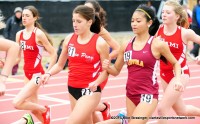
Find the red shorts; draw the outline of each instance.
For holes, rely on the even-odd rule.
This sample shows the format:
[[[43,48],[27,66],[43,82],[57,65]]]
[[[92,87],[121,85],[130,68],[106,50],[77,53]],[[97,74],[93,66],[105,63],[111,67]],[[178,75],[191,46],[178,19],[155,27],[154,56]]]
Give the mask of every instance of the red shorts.
[[[173,77],[175,76],[173,70],[167,71],[160,70],[160,76],[165,82],[169,84]],[[190,74],[189,69],[185,69],[184,71],[182,68],[181,74],[186,74],[190,76]]]
[[[30,80],[31,80],[34,74],[39,74],[37,73],[44,74],[44,70],[40,72],[34,72],[24,71],[26,77]]]

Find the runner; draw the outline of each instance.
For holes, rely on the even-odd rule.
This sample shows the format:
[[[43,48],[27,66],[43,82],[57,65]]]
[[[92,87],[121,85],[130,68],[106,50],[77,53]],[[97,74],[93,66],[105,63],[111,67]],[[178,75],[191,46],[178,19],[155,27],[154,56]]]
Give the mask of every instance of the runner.
[[[49,37],[38,22],[39,16],[38,10],[33,6],[27,6],[23,9],[22,16],[22,22],[25,27],[25,29],[20,31],[16,34],[16,42],[20,45],[24,55],[24,66],[25,80],[24,78],[25,85],[22,89],[17,95],[13,101],[13,104],[16,109],[25,110],[30,110],[37,118],[39,120],[44,124],[49,124],[50,122],[50,108],[47,106],[39,105],[38,102],[38,90],[41,85],[40,80],[40,76],[45,73],[42,66],[41,62],[42,58],[42,54],[43,50],[46,50],[49,54],[51,61],[49,67],[47,71],[55,64],[57,56],[56,51],[50,43],[51,41]],[[15,123],[16,124],[30,124],[34,123],[30,114],[25,114],[22,118]],[[18,60],[19,59],[20,62],[21,55],[20,53]]]
[[[72,112],[65,124],[84,124],[93,123],[92,115],[99,103],[101,98],[101,92],[107,81],[106,79],[107,72],[102,70],[102,66],[101,64],[104,59],[109,59],[109,47],[104,39],[99,36],[98,34],[100,30],[100,19],[95,15],[95,11],[91,8],[84,5],[78,5],[73,11],[73,15],[72,19],[74,31],[74,33],[67,36],[64,42],[62,51],[58,61],[48,72],[48,73],[44,75],[42,79],[45,84],[50,76],[59,73],[63,68],[65,63],[68,58],[68,67],[69,71],[68,80],[68,86],[69,96]],[[96,82],[101,83],[96,90],[92,92],[87,88],[91,82]],[[92,26],[97,27],[92,31],[90,30]]]
[[[200,116],[200,109],[191,105],[185,105],[185,104],[182,98],[183,91],[184,91],[186,86],[189,81],[190,74],[188,66],[186,62],[186,47],[188,42],[191,41],[200,44],[200,36],[196,34],[193,30],[189,29],[183,28],[188,23],[187,14],[184,10],[182,6],[177,2],[172,0],[168,0],[164,5],[163,9],[162,10],[162,15],[163,25],[161,25],[156,35],[159,38],[163,41],[167,43],[172,53],[179,62],[181,66],[181,82],[177,82],[177,80],[174,73],[174,69],[172,65],[167,61],[168,62],[162,61],[160,61],[160,73],[162,86],[164,90],[164,95],[158,106],[158,115],[163,117],[164,116],[168,116],[168,113],[171,108],[175,111],[177,115],[182,116]],[[160,124],[165,124],[167,123],[167,119],[159,119],[158,122]],[[181,86],[181,90],[174,88],[175,87],[173,86],[178,84],[180,88]]]

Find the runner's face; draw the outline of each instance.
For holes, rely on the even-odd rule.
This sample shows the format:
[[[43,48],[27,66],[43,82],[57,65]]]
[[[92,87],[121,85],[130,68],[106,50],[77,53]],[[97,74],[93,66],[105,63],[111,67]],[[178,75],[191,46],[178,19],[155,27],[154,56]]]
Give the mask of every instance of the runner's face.
[[[133,14],[131,21],[131,26],[134,33],[135,34],[139,34],[146,31],[147,29],[148,31],[148,25],[147,21],[143,12],[135,11]]]
[[[33,17],[33,15],[31,11],[27,9],[25,9],[24,11],[23,9],[22,18],[22,22],[24,26],[33,25],[34,25],[35,22],[37,18],[35,17]]]
[[[92,23],[92,20],[87,21],[84,17],[77,13],[74,13],[73,16],[72,20],[73,24],[74,31],[77,35],[78,33],[78,35],[90,30],[90,27]]]
[[[175,12],[173,7],[168,5],[164,5],[162,12],[162,18],[163,24],[167,24],[176,23],[178,19],[178,16]]]

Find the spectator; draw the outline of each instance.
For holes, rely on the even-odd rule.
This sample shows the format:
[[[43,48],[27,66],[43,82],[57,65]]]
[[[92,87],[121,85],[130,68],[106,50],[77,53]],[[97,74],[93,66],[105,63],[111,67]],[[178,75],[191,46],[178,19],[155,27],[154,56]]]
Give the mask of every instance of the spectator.
[[[6,22],[6,26],[4,30],[3,35],[5,38],[10,40],[15,41],[16,34],[19,30],[23,29],[22,20],[22,8],[20,7],[16,7],[14,11],[14,15],[9,18],[8,19]],[[18,64],[17,64],[13,67],[12,71],[12,75],[13,75],[17,74],[18,66]]]

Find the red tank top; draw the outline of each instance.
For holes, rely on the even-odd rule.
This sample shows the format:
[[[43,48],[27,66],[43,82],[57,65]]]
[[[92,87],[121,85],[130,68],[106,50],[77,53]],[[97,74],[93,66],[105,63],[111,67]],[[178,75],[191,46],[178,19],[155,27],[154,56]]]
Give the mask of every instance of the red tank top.
[[[156,74],[156,70],[158,66],[158,60],[152,55],[151,48],[151,44],[153,39],[153,35],[148,41],[142,50],[137,51],[133,50],[133,43],[135,39],[135,38],[129,42],[124,54],[124,61],[126,62],[128,70],[128,76],[126,90],[127,88],[127,92],[131,92],[131,94],[136,94],[134,95],[143,94],[158,94],[158,86]]]
[[[186,50],[186,44],[182,41],[181,32],[181,28],[182,27],[178,26],[176,32],[172,35],[168,36],[164,34],[164,25],[161,25],[161,26],[158,31],[157,36],[160,37],[160,40],[165,41],[168,45],[170,49],[170,50],[176,59],[177,59],[181,66],[181,68],[188,69],[188,66],[186,64],[186,54],[185,56]],[[173,69],[173,65],[169,62],[166,63],[162,61],[160,61],[160,67],[161,71],[172,71]]]
[[[87,44],[79,44],[77,41],[78,35],[74,34],[73,35],[68,44],[68,49],[69,71],[68,85],[77,88],[87,88],[89,83],[90,83],[97,79],[97,78],[102,70],[102,64],[101,66],[100,56],[96,49],[96,43],[99,36],[97,35],[99,34],[94,34],[93,36]],[[105,81],[100,85],[101,87],[101,88],[105,85],[106,81]]]
[[[41,61],[42,57],[42,54],[44,47],[37,44],[35,39],[36,35],[35,37],[35,33],[37,29],[38,28],[34,28],[34,29],[29,39],[27,39],[27,40],[23,38],[23,32],[24,34],[23,30],[20,35],[20,44],[22,51],[23,49],[24,57],[24,71],[32,73],[44,72],[43,68],[42,67]]]

